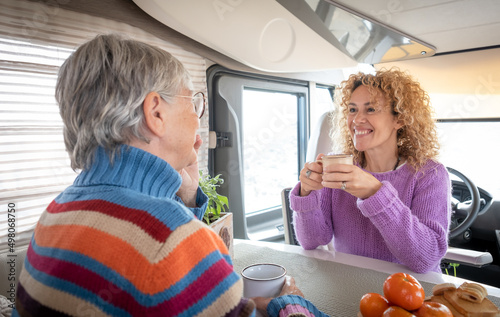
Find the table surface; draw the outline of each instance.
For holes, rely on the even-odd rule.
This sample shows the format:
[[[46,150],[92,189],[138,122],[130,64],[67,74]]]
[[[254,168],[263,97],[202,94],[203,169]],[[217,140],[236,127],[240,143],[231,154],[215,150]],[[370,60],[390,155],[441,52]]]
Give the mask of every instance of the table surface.
[[[432,287],[436,284],[448,282],[455,284],[457,287],[467,280],[434,272],[423,274],[414,273],[404,266],[399,264],[322,249],[306,250],[299,246],[276,243],[234,239],[234,255],[233,259],[235,271],[240,273],[245,266],[257,263],[276,263],[284,266],[287,270],[287,274],[294,277],[298,286],[303,292],[305,297],[315,304],[319,309],[331,316],[356,316],[359,308],[359,301],[364,294],[371,292],[383,294],[383,283],[389,275],[398,272],[403,272],[411,274],[421,282],[427,296],[432,294]],[[488,298],[499,307],[500,305],[500,288],[484,285],[488,291]]]

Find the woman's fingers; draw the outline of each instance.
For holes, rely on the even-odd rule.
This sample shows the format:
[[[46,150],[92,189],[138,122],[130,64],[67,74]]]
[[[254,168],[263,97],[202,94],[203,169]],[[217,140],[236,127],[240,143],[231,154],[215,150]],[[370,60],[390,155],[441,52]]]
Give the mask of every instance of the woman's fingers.
[[[287,295],[298,295],[303,297],[303,294],[301,290],[296,286],[295,281],[293,277],[287,275],[285,281],[285,282],[281,291],[280,296]]]
[[[301,185],[301,191],[303,194],[307,194],[311,191],[320,189],[324,186],[321,185],[322,179],[322,167],[320,163],[314,162],[307,162],[304,166],[300,173],[299,178]]]
[[[343,190],[358,198],[365,199],[376,193],[382,185],[382,183],[369,173],[362,170],[359,167],[350,165],[340,165],[333,166],[323,173],[322,182],[322,186],[324,187]]]

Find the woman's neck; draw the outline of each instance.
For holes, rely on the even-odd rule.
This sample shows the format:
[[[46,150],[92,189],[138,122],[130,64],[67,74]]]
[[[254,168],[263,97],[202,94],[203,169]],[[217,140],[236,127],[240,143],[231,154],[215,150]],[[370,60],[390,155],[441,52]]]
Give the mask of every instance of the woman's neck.
[[[365,153],[365,160],[364,169],[368,171],[378,173],[392,171],[396,169],[401,163],[401,158],[396,151],[391,151],[384,153],[378,153],[378,155],[374,155],[370,153]]]

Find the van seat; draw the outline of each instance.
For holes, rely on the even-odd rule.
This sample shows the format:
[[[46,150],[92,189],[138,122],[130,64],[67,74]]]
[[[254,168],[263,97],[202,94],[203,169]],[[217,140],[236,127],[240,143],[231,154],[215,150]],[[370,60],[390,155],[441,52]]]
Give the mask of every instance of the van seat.
[[[451,247],[449,247],[446,254],[441,262],[450,263],[456,263],[463,264],[471,266],[480,267],[487,265],[493,262],[493,256],[488,252],[483,252],[466,249]]]

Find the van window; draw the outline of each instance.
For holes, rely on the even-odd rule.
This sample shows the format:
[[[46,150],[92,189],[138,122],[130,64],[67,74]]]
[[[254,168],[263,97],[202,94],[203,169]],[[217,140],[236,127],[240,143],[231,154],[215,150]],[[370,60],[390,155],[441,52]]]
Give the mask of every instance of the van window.
[[[258,212],[266,209],[279,207],[281,203],[280,191],[288,185],[293,184],[298,178],[298,157],[297,144],[298,128],[297,106],[299,101],[297,94],[274,91],[259,90],[244,88],[243,93],[242,121],[243,145],[244,195],[245,209],[246,213]]]
[[[489,168],[490,162],[494,162],[500,155],[500,147],[497,140],[500,135],[500,119],[483,119],[485,120],[472,119],[468,120],[443,120],[437,124],[438,128],[438,134],[441,146],[440,155],[440,160],[445,166],[453,168],[461,172],[473,181],[476,186],[480,187],[496,197],[500,195],[500,168]]]
[[[440,161],[446,166],[456,169],[465,175],[476,185],[495,197],[500,195],[500,169],[495,167],[495,160],[500,154],[500,147],[497,140],[500,135],[500,110],[498,106],[500,99],[498,80],[495,71],[498,66],[497,55],[491,50],[468,53],[468,60],[479,61],[479,65],[473,68],[473,74],[468,73],[458,82],[448,80],[454,85],[462,84],[456,88],[447,87],[448,79],[458,75],[455,70],[461,65],[447,65],[448,72],[437,78],[446,80],[441,87],[435,83],[430,87],[434,89],[429,95],[435,108],[440,146]],[[426,76],[422,75],[425,80],[429,81]],[[439,87],[443,90],[436,92]],[[466,82],[465,86],[462,81]]]
[[[296,183],[301,167],[298,162],[299,157],[297,144],[298,136],[298,125],[297,106],[300,101],[296,94],[277,91],[258,90],[244,87],[243,92],[243,151],[245,176],[244,181],[244,190],[245,212],[250,213],[260,212],[269,209],[281,207],[281,199],[280,195],[281,189]],[[310,84],[310,126],[313,127],[324,113],[333,111],[333,87]]]
[[[231,71],[219,66],[214,66],[208,70],[208,85],[210,100],[210,130],[215,131],[219,138],[218,146],[209,154],[209,169],[214,175],[221,174],[225,182],[220,189],[222,194],[228,196],[230,209],[233,214],[234,230],[234,238],[240,238],[273,241],[277,241],[283,238],[282,226],[281,193],[284,188],[291,187],[297,183],[299,173],[305,162],[306,151],[312,122],[316,123],[320,116],[333,108],[332,95],[333,87],[317,85],[306,81],[293,80]]]
[[[99,34],[114,32],[155,45],[168,51],[181,60],[192,76],[195,90],[206,92],[206,61],[198,55],[185,50],[178,46],[160,39],[142,30],[127,24],[49,6],[41,2],[37,3],[12,0],[5,0],[0,14],[3,24],[0,33],[0,208],[0,252],[10,249],[26,246],[30,240],[35,226],[41,214],[49,203],[63,190],[72,183],[77,174],[70,167],[69,158],[65,150],[62,132],[63,126],[58,107],[54,97],[58,68],[77,46]],[[207,169],[208,159],[208,116],[203,116],[199,133],[205,142],[199,153],[199,165],[201,169]],[[8,234],[15,230],[15,244],[10,243]]]

